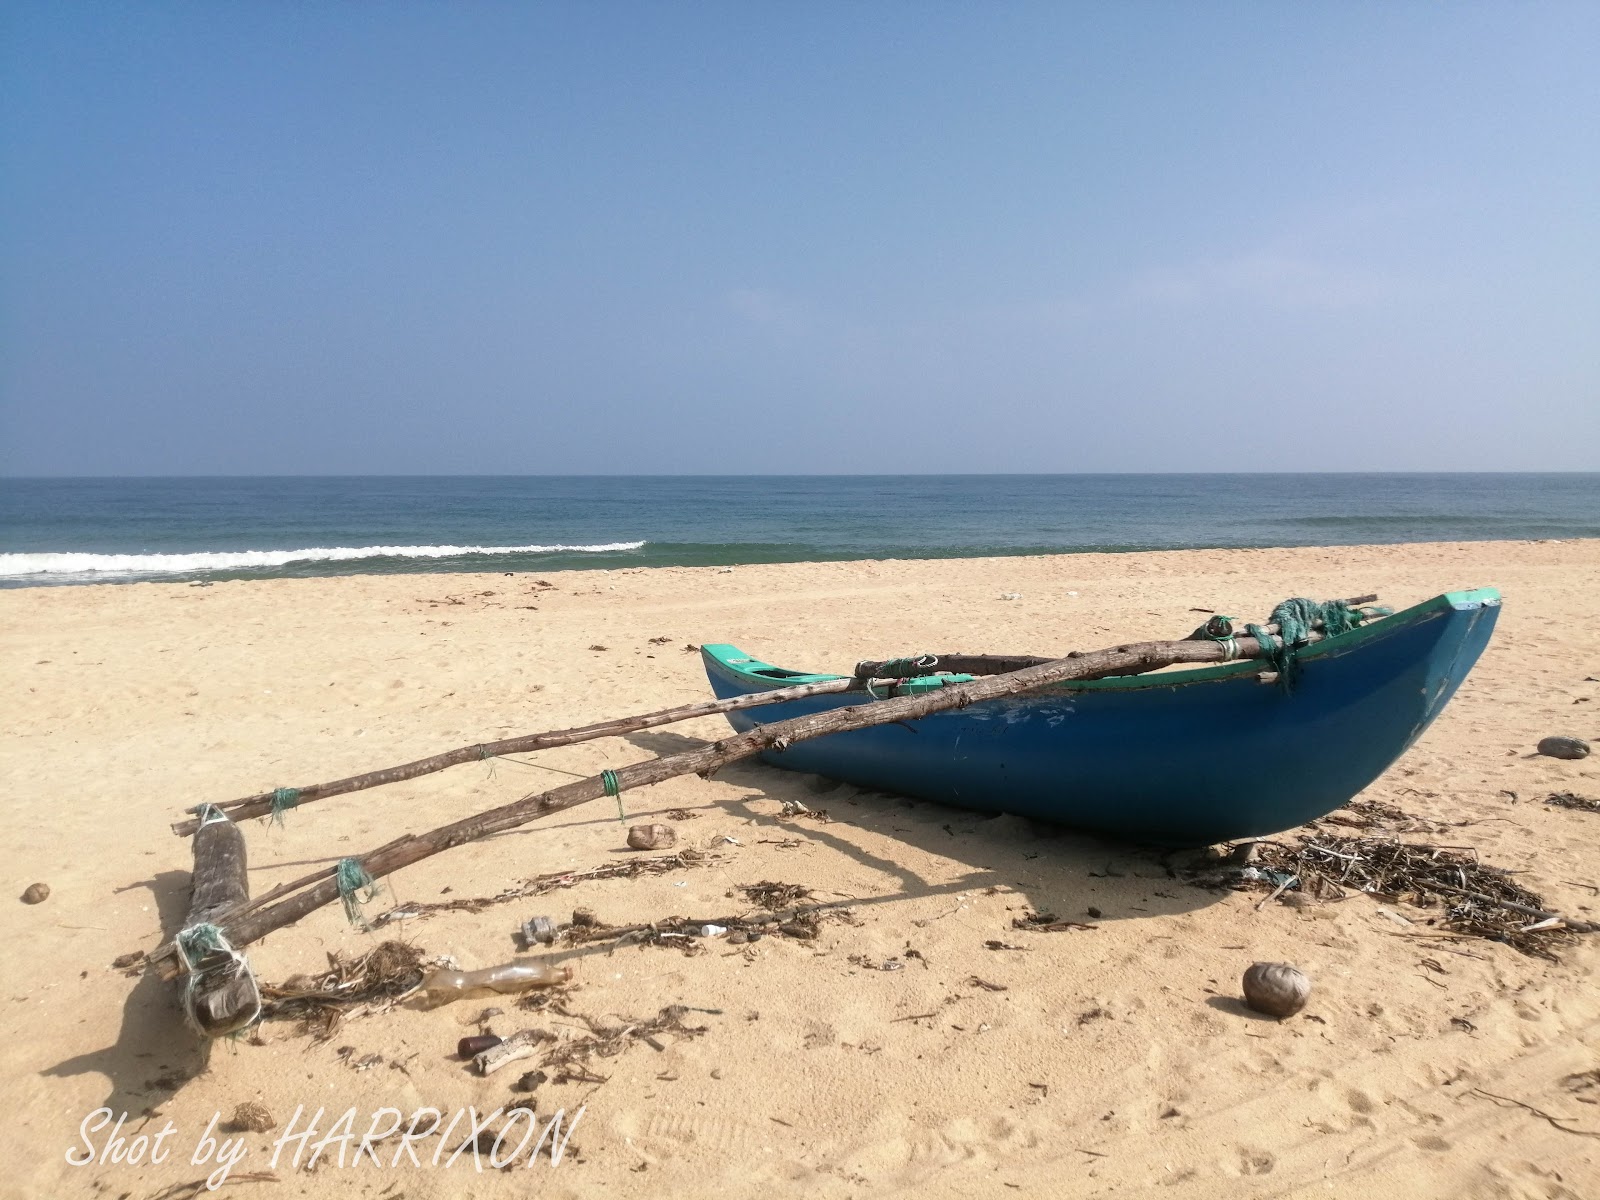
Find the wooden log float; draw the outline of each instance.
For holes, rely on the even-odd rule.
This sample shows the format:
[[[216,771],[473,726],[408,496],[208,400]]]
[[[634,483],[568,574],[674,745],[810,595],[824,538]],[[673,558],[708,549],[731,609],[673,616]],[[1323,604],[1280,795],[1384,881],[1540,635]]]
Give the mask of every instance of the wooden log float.
[[[1255,638],[1238,637],[1231,653],[1216,641],[1141,642],[1069,657],[1005,674],[950,685],[923,695],[901,697],[831,710],[764,725],[695,750],[619,768],[608,773],[617,793],[693,772],[705,776],[734,761],[816,737],[916,718],[982,701],[1044,688],[1059,683],[1111,675],[1136,674],[1180,663],[1203,663],[1262,656]],[[534,794],[418,835],[404,835],[357,860],[374,880],[453,847],[505,831],[607,795],[605,774]],[[221,917],[226,935],[234,946],[245,946],[340,897],[335,870],[321,870]],[[150,955],[150,963],[168,979],[186,969],[171,943]]]
[[[261,994],[253,973],[243,955],[208,935],[219,919],[249,903],[246,844],[241,830],[227,817],[212,810],[193,840],[192,902],[179,941],[190,947],[191,959],[181,1001],[186,1021],[197,1033],[213,1038],[226,1035],[253,1023],[261,1013]]]

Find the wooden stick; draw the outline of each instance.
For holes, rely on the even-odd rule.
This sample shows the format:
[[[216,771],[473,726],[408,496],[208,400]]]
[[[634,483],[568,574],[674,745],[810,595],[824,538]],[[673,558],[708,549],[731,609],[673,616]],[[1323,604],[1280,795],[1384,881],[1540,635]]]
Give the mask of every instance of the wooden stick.
[[[1600,932],[1600,925],[1571,918],[1512,901],[1491,896],[1487,894],[1433,881],[1418,881],[1422,887],[1463,896],[1538,918],[1541,922],[1553,920],[1562,922],[1567,928],[1580,933]]]
[[[526,735],[504,740],[462,747],[415,761],[326,783],[299,788],[294,807],[334,796],[408,780],[456,766],[500,756],[577,743],[707,716],[821,695],[861,690],[863,685],[859,679],[843,678],[711,701],[703,701],[633,717],[627,717],[576,728]],[[236,821],[270,813],[275,793],[268,792],[215,805]],[[172,824],[173,833],[186,837],[198,829],[198,817]]]
[[[415,836],[398,839],[358,860],[374,880],[455,846],[481,839],[607,795],[604,779],[608,776],[618,792],[695,772],[705,777],[727,764],[769,750],[782,750],[797,742],[842,732],[913,719],[979,702],[1100,675],[1141,673],[1176,664],[1226,661],[1230,656],[1220,643],[1177,641],[1130,644],[1062,659],[1012,673],[946,686],[919,696],[908,696],[811,714],[761,726],[701,748],[632,765],[533,795]],[[339,898],[334,869],[327,869],[311,884],[265,908],[255,903],[228,915],[222,923],[231,944],[241,948]],[[150,961],[168,979],[182,971],[181,959],[170,944],[150,955]],[[1236,638],[1234,658],[1259,658],[1262,649],[1254,638]]]

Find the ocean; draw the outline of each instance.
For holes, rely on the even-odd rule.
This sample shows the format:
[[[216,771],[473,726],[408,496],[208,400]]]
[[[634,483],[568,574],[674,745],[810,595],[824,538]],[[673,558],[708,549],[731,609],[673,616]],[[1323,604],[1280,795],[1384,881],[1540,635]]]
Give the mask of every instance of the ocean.
[[[376,477],[0,479],[0,586],[269,578],[408,572],[521,571],[862,559],[931,558],[1164,549],[1600,537],[1600,473],[1575,474],[1207,474],[915,476]]]

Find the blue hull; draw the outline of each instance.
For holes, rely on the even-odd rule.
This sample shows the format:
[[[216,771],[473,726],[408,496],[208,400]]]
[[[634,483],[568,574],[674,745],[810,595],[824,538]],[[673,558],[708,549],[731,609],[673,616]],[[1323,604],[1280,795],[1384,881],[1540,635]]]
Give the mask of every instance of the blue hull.
[[[762,756],[770,765],[970,809],[1018,814],[1138,841],[1196,846],[1280,831],[1319,817],[1348,802],[1392,764],[1439,714],[1487,645],[1499,612],[1498,592],[1482,589],[1443,596],[1302,650],[1294,691],[1258,681],[1261,664],[1249,662],[1065,685],[1026,696],[990,701],[908,722],[827,736]],[[837,677],[776,669],[723,644],[701,648],[712,689],[721,698]],[[861,702],[859,694],[820,696],[727,715],[735,730]],[[956,676],[904,684],[914,691],[968,678]]]

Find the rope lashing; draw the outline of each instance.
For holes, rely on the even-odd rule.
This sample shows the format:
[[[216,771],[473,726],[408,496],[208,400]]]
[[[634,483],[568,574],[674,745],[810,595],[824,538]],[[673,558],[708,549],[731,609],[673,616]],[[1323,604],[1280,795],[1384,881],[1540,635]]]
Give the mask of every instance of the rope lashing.
[[[1279,602],[1266,623],[1277,627],[1278,634],[1270,633],[1263,625],[1245,624],[1242,631],[1259,642],[1262,657],[1277,671],[1280,684],[1287,690],[1292,690],[1296,670],[1295,651],[1311,642],[1315,631],[1320,630],[1326,637],[1335,637],[1355,629],[1368,619],[1392,614],[1392,608],[1375,605],[1358,607],[1339,599],[1320,603],[1304,597],[1295,597]],[[1191,637],[1212,639],[1222,647],[1225,662],[1238,658],[1237,637],[1240,631],[1237,618],[1215,613]]]
[[[274,790],[272,797],[269,823],[280,827],[284,827],[284,813],[288,810],[296,807],[299,802],[301,795],[300,789],[289,787],[281,787]]]
[[[605,795],[616,798],[620,823],[626,823],[626,816],[621,797],[621,791],[615,773],[609,769],[602,771],[600,776]]]
[[[254,1007],[248,1019],[238,1029],[246,1028],[260,1019],[262,1012],[259,989],[251,966],[245,955],[231,945],[218,926],[210,923],[199,923],[180,931],[175,938],[175,947],[187,973],[180,1001],[186,1024],[200,1036],[212,1036],[199,1019],[196,1012],[197,995],[202,989],[211,990],[211,984],[220,976],[226,974],[232,978],[242,974],[249,979],[255,999]]]
[[[1238,657],[1238,648],[1233,625],[1234,617],[1218,614],[1208,619],[1202,629],[1206,636],[1219,643],[1224,651],[1224,661],[1232,661]]]
[[[886,659],[881,661],[865,660],[857,664],[854,674],[857,679],[904,679],[917,678],[936,673],[939,667],[939,660],[936,655],[924,654],[918,656]]]
[[[347,919],[353,925],[367,932],[371,927],[361,912],[361,906],[373,900],[377,896],[379,886],[356,858],[347,857],[340,860],[337,865],[335,880]]]
[[[210,824],[220,822],[225,822],[230,819],[220,808],[212,804],[205,804],[200,806],[198,812],[199,828],[203,828]]]

